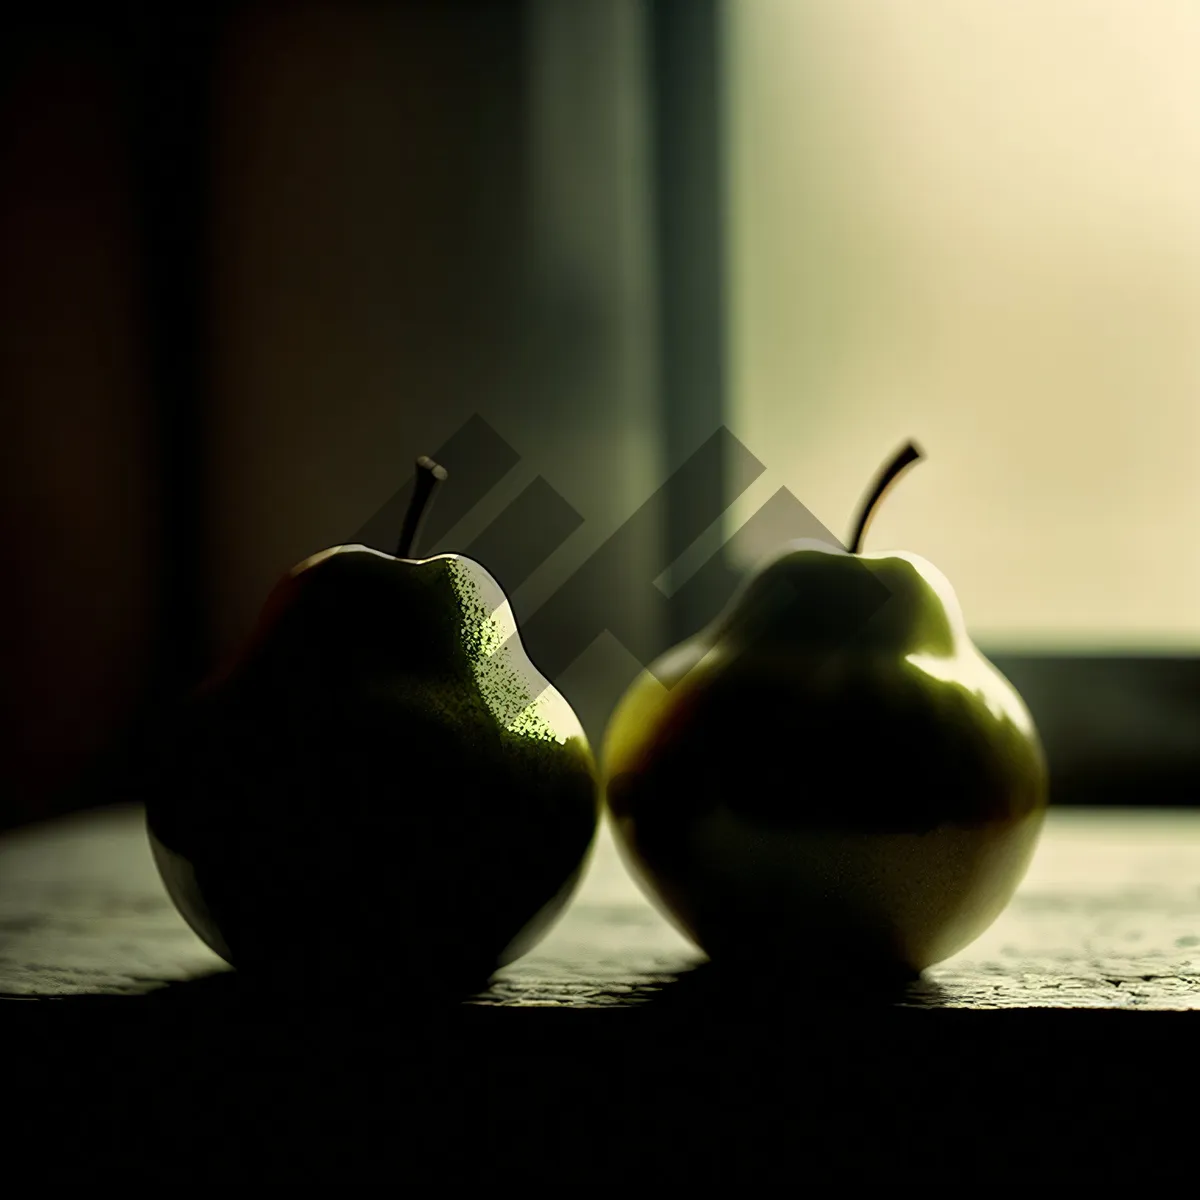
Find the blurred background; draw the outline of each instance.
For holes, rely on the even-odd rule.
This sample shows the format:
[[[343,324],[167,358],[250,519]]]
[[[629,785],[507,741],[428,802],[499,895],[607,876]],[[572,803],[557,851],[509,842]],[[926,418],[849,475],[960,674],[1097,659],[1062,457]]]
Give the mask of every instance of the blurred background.
[[[5,552],[1,828],[120,798],[121,760],[145,722],[239,643],[276,578],[311,552],[359,537],[390,550],[416,454],[443,454],[450,473],[422,552],[473,548],[509,591],[517,617],[546,638],[553,598],[622,530],[613,616],[552,647],[553,677],[594,737],[643,658],[693,632],[716,608],[755,540],[732,537],[783,487],[840,538],[875,470],[910,436],[929,454],[880,509],[869,544],[923,553],[954,582],[974,636],[1022,690],[1047,740],[1058,803],[1191,804],[1200,796],[1200,211],[1200,10],[1185,0],[725,0],[485,0],[432,3],[246,3],[184,16],[101,2],[10,19],[0,53],[0,380],[6,417],[0,522]],[[696,491],[658,491],[723,425],[734,436]],[[670,605],[680,549],[692,541],[691,565],[715,554],[723,569]]]

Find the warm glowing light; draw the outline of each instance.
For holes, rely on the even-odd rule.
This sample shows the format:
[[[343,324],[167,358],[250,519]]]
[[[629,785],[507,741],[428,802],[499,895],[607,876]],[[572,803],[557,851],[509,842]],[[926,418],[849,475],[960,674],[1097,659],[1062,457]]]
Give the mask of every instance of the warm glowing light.
[[[739,525],[780,486],[787,486],[829,529],[843,529],[868,469],[896,443],[915,435],[929,456],[882,509],[871,533],[872,547],[902,546],[936,562],[953,582],[974,637],[994,648],[1200,648],[1200,554],[1189,548],[1200,520],[1200,161],[1200,6],[1175,0],[1059,0],[1014,4],[1008,0],[742,0],[727,7],[732,429],[769,468],[732,510]]]

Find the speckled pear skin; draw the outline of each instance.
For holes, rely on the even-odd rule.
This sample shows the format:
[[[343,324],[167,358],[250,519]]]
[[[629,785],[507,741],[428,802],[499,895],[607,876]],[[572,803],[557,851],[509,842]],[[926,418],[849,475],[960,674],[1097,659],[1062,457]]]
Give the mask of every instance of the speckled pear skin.
[[[188,701],[161,747],[155,787],[146,798],[149,838],[168,890],[186,919],[211,948],[239,969],[273,973],[329,967],[361,969],[365,987],[421,980],[449,990],[473,988],[534,945],[561,913],[582,873],[598,822],[597,768],[583,731],[569,705],[529,662],[498,583],[476,562],[450,554],[411,562],[352,545],[325,552],[293,569],[271,596],[246,651]]]
[[[926,560],[902,552],[856,555],[822,544],[796,544],[763,567],[712,625],[656,662],[633,683],[610,719],[603,752],[606,794],[618,847],[650,898],[715,960],[820,972],[833,967],[884,977],[909,977],[967,946],[992,923],[1013,896],[1036,847],[1048,798],[1047,767],[1033,720],[1013,687],[971,642],[949,581]]]

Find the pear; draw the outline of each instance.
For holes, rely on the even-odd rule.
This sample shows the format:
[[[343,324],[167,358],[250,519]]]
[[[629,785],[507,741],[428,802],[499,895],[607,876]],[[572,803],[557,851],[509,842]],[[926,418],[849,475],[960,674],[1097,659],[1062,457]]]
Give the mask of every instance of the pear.
[[[323,971],[370,989],[470,990],[535,945],[565,907],[584,869],[599,819],[598,771],[584,731],[571,707],[529,661],[499,583],[477,562],[455,554],[411,558],[419,524],[444,470],[425,458],[418,460],[417,485],[395,556],[355,544],[332,547],[298,564],[276,586],[247,645],[188,700],[164,736],[146,809],[150,844],[169,895],[196,933],[231,965],[265,976],[311,981]]]
[[[610,718],[603,745],[603,785],[618,847],[631,873],[661,910],[715,962],[802,973],[834,969],[879,979],[909,979],[967,946],[1000,915],[1023,877],[1038,841],[1048,797],[1046,760],[1031,715],[1015,689],[972,643],[952,586],[930,562],[907,552],[862,553],[865,531],[884,491],[922,453],[910,442],[882,472],[863,509],[848,548],[807,540],[786,545],[743,582],[726,609],[694,638],[670,651],[636,678]]]

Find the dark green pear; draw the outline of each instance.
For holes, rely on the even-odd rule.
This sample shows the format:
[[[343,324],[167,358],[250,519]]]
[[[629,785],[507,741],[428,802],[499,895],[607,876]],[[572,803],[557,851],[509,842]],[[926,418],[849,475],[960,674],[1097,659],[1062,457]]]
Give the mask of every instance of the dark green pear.
[[[146,802],[150,842],[168,892],[190,925],[213,950],[239,969],[307,980],[328,971],[372,991],[391,984],[439,991],[472,989],[533,946],[561,913],[582,873],[599,817],[598,773],[584,732],[571,707],[530,662],[499,584],[480,564],[455,554],[410,557],[421,515],[443,470],[425,458],[419,461],[418,486],[396,556],[355,545],[333,547],[300,563],[276,586],[246,647],[182,707],[155,757],[161,766]]]
[[[1047,801],[1047,770],[1039,737],[1021,696],[972,642],[951,584],[933,565],[912,553],[861,553],[866,526],[884,490],[920,454],[911,444],[887,467],[865,505],[848,549],[811,541],[788,545],[746,580],[724,613],[691,640],[669,652],[635,680],[610,719],[603,751],[604,785],[618,847],[647,894],[714,960],[809,971],[837,968],[870,976],[906,978],[964,948],[990,925],[1013,896],[1035,849]]]

